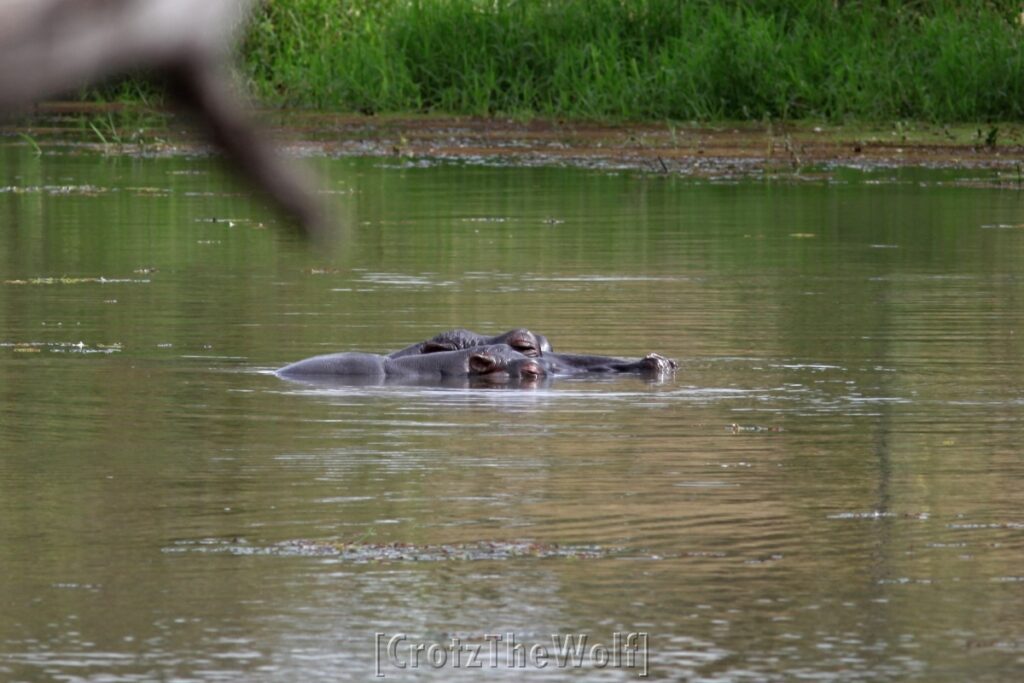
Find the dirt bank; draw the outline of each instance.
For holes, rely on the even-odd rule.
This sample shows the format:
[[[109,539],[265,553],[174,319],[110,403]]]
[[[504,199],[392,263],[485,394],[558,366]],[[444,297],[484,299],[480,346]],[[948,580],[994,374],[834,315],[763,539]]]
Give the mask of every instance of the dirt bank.
[[[516,165],[557,164],[609,168],[624,168],[701,177],[723,177],[776,175],[841,166],[866,169],[919,166],[936,168],[995,169],[1009,182],[1019,184],[1024,162],[1024,124],[941,126],[898,123],[887,127],[843,126],[810,123],[709,125],[691,124],[598,124],[541,120],[416,116],[361,116],[300,112],[264,112],[262,116],[273,133],[292,152],[305,156],[365,156],[490,160]],[[194,153],[202,142],[178,119],[164,112],[107,105],[59,104],[41,105],[35,117],[0,128],[0,134],[21,142],[25,133],[44,146],[64,144],[99,148],[108,153],[156,154]],[[82,120],[102,119],[100,124],[83,124]]]
[[[450,158],[498,158],[514,164],[568,163],[573,165],[635,168],[658,172],[706,176],[771,173],[809,167],[836,165],[869,168],[912,166],[1016,169],[1024,159],[1024,128],[1007,126],[871,129],[802,124],[785,126],[744,124],[721,126],[679,125],[605,125],[543,121],[522,122],[502,119],[329,117],[310,115],[289,120],[292,131],[325,154],[399,155]]]

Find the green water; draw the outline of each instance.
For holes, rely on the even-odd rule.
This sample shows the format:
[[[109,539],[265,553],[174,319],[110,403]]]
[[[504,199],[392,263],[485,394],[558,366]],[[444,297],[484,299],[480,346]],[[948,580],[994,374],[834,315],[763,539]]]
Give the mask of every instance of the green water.
[[[319,253],[274,229],[273,218],[202,158],[126,158],[75,152],[34,157],[23,144],[0,149],[0,679],[14,681],[329,681],[373,679],[377,652],[385,679],[637,679],[639,668],[526,666],[504,652],[478,669],[390,661],[375,644],[376,632],[427,645],[511,635],[528,646],[575,633],[609,645],[619,633],[647,633],[650,678],[702,681],[1004,681],[1024,667],[1024,457],[1024,194],[958,181],[955,173],[839,173],[830,181],[713,183],[631,173],[318,159],[346,232],[337,247]],[[671,379],[562,380],[523,390],[410,387],[307,387],[278,380],[268,370],[325,351],[394,349],[456,325],[493,333],[522,325],[547,335],[558,350],[637,356],[653,350],[680,360],[680,372]],[[355,557],[290,551],[299,540],[358,549]],[[420,560],[378,558],[381,544],[404,543]],[[510,557],[480,549],[530,542],[543,551]]]

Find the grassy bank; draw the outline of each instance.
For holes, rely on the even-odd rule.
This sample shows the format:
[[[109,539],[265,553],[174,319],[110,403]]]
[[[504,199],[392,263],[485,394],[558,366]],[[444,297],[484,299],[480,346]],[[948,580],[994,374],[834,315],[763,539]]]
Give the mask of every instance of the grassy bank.
[[[799,118],[872,121],[902,119],[937,121],[1015,120],[1024,116],[1024,34],[1018,1],[971,2],[851,0],[475,0],[270,0],[257,12],[244,45],[245,68],[256,93],[269,103],[348,111],[534,115],[597,119],[657,120]]]

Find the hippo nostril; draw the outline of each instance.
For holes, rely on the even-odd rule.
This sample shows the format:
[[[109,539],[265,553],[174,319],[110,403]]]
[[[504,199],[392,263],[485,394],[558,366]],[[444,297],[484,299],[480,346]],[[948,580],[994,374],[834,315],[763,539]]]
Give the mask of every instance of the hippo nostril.
[[[472,354],[469,360],[470,372],[477,374],[486,374],[494,371],[497,367],[498,363],[493,357],[482,353]]]
[[[529,378],[536,378],[541,376],[544,374],[542,369],[537,363],[526,363],[521,369],[522,376]]]

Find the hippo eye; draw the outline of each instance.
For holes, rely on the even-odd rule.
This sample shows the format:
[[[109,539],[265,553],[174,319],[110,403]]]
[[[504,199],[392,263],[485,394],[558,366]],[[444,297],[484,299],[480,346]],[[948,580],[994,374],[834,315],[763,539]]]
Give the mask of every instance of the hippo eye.
[[[523,340],[517,340],[510,345],[511,347],[517,351],[529,357],[535,357],[539,356],[539,351],[533,343]]]
[[[469,367],[471,372],[477,374],[486,374],[495,370],[498,364],[494,358],[488,355],[478,353],[469,357]]]
[[[422,353],[426,354],[438,352],[444,352],[458,350],[457,344],[450,342],[426,341],[423,346]]]

